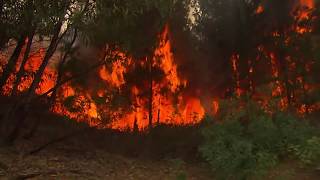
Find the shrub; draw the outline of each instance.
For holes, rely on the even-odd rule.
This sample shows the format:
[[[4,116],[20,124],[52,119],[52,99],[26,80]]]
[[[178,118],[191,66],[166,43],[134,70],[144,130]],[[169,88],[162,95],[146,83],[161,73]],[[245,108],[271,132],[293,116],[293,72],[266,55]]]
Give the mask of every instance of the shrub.
[[[272,116],[259,110],[252,111],[252,102],[250,105],[239,108],[229,108],[230,113],[225,113],[220,123],[211,124],[204,128],[202,133],[205,139],[203,145],[199,148],[200,152],[209,163],[217,175],[222,179],[246,179],[250,177],[260,177],[266,174],[270,168],[274,167],[283,159],[291,158],[299,161],[305,164],[312,164],[319,161],[320,153],[320,138],[319,133],[304,120],[300,120],[289,114],[283,113],[278,113]]]

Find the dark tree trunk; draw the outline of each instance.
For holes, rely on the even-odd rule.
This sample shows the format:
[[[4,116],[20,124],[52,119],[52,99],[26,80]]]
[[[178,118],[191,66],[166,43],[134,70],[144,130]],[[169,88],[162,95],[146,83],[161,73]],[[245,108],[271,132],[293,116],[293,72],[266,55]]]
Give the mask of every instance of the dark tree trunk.
[[[153,117],[153,72],[152,61],[152,57],[150,57],[149,60],[149,74],[150,72],[149,77],[149,129],[152,129]]]
[[[9,78],[11,73],[13,72],[16,65],[18,61],[20,54],[25,43],[26,37],[26,35],[24,34],[22,35],[21,35],[18,41],[15,49],[13,53],[9,59],[7,64],[4,69],[2,75],[0,79],[0,88],[2,89],[6,83]]]
[[[20,37],[17,42],[17,45],[4,70],[0,79],[0,88],[2,89],[6,83],[9,78],[11,73],[13,72],[15,67],[17,63],[22,49],[25,44],[25,41],[28,35],[28,33],[29,29],[31,33],[31,31],[29,27],[30,25],[32,26],[34,15],[33,10],[34,12],[33,0],[29,0],[26,2],[26,6],[24,12],[25,12],[23,16],[19,19],[21,25],[22,23],[22,26],[27,28],[23,31],[23,29]]]
[[[59,34],[61,30],[62,25],[62,21],[61,21],[56,24],[53,37],[52,38],[51,42],[47,50],[44,58],[41,65],[40,66],[28,91],[27,103],[28,102],[36,92],[36,88],[38,87],[45,69],[47,66],[57,47],[60,39],[59,36]]]
[[[0,17],[2,17],[3,10],[4,6],[4,0],[0,0]]]
[[[67,58],[70,54],[72,49],[72,47],[74,44],[76,40],[77,36],[77,31],[76,28],[72,39],[69,46],[67,47],[66,51],[63,56],[63,57],[59,63],[58,68],[58,72],[56,84],[60,84],[62,80],[63,72],[63,66],[65,65]],[[51,97],[50,98],[50,104],[54,105],[53,104],[55,103],[58,89],[59,88],[55,88],[52,93]]]
[[[157,125],[161,124],[160,123],[160,118],[161,108],[160,110],[161,106],[161,98],[159,98],[159,106],[157,114]]]
[[[4,47],[4,46],[8,41],[9,40],[7,36],[6,31],[5,24],[1,21],[0,23],[0,27],[3,27],[1,28],[0,29],[0,49]],[[0,16],[1,20],[3,18],[6,18],[4,17],[3,16],[4,0],[0,0]]]
[[[292,92],[291,85],[289,81],[289,75],[288,68],[288,64],[284,54],[283,50],[280,50],[278,56],[278,60],[280,64],[280,68],[282,73],[283,79],[285,86],[286,96],[288,103],[288,107],[291,108],[292,102]]]
[[[60,21],[55,27],[54,35],[48,48],[46,54],[40,67],[36,74],[34,79],[29,89],[26,97],[20,101],[15,104],[9,111],[9,115],[5,117],[7,122],[8,119],[14,119],[15,121],[13,129],[9,134],[5,140],[5,143],[10,145],[11,144],[16,140],[19,135],[21,127],[22,127],[27,117],[31,107],[31,102],[36,92],[36,88],[37,88],[40,82],[45,69],[48,64],[50,59],[54,53],[58,44],[59,40],[60,40],[59,35],[62,26],[62,22]]]
[[[133,131],[134,133],[138,133],[139,129],[137,121],[137,117],[135,117],[133,127]]]
[[[17,93],[18,91],[18,85],[20,84],[22,76],[25,74],[25,70],[24,68],[28,60],[31,49],[32,43],[34,36],[36,28],[33,28],[31,32],[30,32],[28,37],[28,41],[22,62],[18,72],[16,76],[16,79],[13,87],[12,94],[14,97]]]

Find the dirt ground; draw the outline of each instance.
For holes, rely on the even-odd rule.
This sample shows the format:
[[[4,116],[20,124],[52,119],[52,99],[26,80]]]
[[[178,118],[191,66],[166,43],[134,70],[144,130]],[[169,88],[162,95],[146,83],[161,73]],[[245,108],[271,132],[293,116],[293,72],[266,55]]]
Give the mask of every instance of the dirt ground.
[[[25,157],[23,151],[19,151],[15,148],[6,148],[0,150],[0,179],[87,179],[130,180],[161,180],[182,179],[201,180],[212,179],[209,172],[199,165],[194,165],[187,164],[182,161],[177,159],[159,160],[154,161],[150,160],[125,157],[120,155],[111,154],[103,151],[84,151],[70,147],[63,146],[53,147],[36,155],[32,155]]]

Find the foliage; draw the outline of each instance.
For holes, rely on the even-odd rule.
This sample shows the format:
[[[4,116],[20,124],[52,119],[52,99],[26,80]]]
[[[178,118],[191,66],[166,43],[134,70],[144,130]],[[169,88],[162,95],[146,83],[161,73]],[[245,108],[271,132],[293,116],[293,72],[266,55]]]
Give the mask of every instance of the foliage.
[[[228,109],[228,113],[221,117],[223,122],[210,125],[203,130],[203,134],[205,141],[199,150],[203,156],[209,163],[217,174],[218,173],[220,178],[225,179],[245,179],[249,177],[260,177],[268,172],[269,169],[277,165],[282,160],[289,158],[310,165],[320,160],[320,135],[315,128],[311,127],[305,120],[301,120],[287,113],[277,113],[273,115],[262,113],[256,110],[251,111],[254,103],[250,102],[242,107],[232,99],[230,104],[237,106],[232,109]],[[255,107],[259,107],[256,103]]]
[[[141,0],[133,1],[129,0],[111,1],[98,0],[96,3],[96,14],[92,21],[87,25],[86,29],[91,41],[98,45],[108,44],[115,45],[130,52],[132,54],[140,57],[148,55],[152,52],[157,40],[157,37],[167,19],[171,13],[174,2],[173,0],[160,1],[158,0]]]

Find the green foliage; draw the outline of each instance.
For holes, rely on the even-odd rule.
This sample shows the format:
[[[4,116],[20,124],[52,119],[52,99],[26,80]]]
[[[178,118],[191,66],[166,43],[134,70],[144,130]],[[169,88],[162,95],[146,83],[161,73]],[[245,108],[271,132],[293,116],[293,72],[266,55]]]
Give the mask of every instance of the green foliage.
[[[320,138],[315,136],[307,140],[302,144],[293,145],[289,146],[289,150],[303,163],[309,165],[313,165],[315,161],[316,162],[319,162],[320,160]]]
[[[312,127],[304,120],[300,120],[289,114],[283,113],[278,113],[272,116],[257,110],[252,111],[253,103],[249,103],[241,108],[240,104],[234,101],[229,102],[234,108],[228,109],[230,112],[221,117],[224,122],[210,125],[203,130],[203,135],[205,139],[204,143],[199,149],[201,153],[221,179],[246,179],[250,177],[260,177],[266,174],[270,168],[275,167],[281,160],[289,158],[296,160],[305,164],[312,164],[319,161],[320,153],[320,136],[316,129]],[[255,107],[259,107],[256,103]]]
[[[161,32],[163,26],[171,13],[174,1],[170,0],[161,1],[157,0],[139,0],[133,1],[129,0],[111,1],[98,0],[96,3],[96,14],[91,23],[87,27],[87,32],[93,42],[99,45],[107,43],[115,45],[127,51],[131,54],[139,57],[149,55],[153,50],[157,41],[159,32]]]

